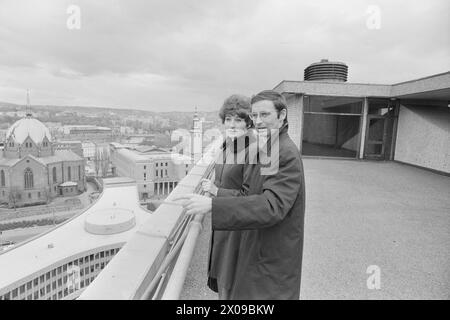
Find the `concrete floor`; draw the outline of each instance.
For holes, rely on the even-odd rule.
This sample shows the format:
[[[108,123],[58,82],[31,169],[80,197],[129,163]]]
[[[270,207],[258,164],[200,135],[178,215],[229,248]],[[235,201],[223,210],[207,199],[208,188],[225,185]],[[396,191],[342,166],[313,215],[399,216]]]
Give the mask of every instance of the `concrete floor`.
[[[322,157],[340,157],[351,158],[356,159],[356,151],[346,149],[342,148],[336,148],[330,145],[318,144],[309,143],[303,140],[302,145],[302,154],[307,156]]]
[[[305,224],[305,238],[302,274],[301,299],[450,299],[450,178],[413,167],[393,162],[381,162],[317,159],[304,159],[307,196]],[[210,231],[210,219],[205,219],[204,227],[194,255],[182,294],[180,299],[217,299],[217,295],[206,287],[206,268]],[[376,265],[380,271],[380,289],[368,289],[367,280],[371,274],[367,274],[367,267]]]

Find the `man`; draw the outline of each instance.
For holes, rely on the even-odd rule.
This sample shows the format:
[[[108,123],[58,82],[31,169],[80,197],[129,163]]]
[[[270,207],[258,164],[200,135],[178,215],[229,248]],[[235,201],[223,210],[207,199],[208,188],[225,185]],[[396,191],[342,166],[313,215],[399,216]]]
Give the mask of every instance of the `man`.
[[[305,199],[305,191],[303,167],[299,151],[288,135],[287,105],[283,96],[275,91],[267,90],[259,93],[252,98],[252,119],[256,129],[262,137],[266,131],[276,132],[267,139],[268,150],[266,155],[259,144],[257,161],[246,164],[244,171],[244,180],[245,190],[241,196],[209,198],[194,194],[177,197],[173,200],[184,200],[183,205],[187,214],[198,214],[211,212],[211,222],[213,230],[241,230],[241,238],[238,249],[239,253],[236,265],[235,278],[230,287],[229,299],[299,299],[303,243],[303,234]],[[260,159],[267,158],[270,152],[270,164],[263,163]],[[272,169],[275,161],[277,170]]]

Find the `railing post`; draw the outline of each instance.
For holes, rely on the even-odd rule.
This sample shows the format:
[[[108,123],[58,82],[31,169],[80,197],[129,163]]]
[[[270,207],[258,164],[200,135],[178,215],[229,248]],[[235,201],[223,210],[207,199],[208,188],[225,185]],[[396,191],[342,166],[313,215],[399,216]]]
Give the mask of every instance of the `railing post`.
[[[164,300],[178,300],[182,290],[190,263],[193,255],[198,237],[202,229],[202,222],[205,215],[196,215],[193,221],[190,222],[189,231],[176,263],[172,272],[170,278],[164,291],[164,293],[161,299]]]

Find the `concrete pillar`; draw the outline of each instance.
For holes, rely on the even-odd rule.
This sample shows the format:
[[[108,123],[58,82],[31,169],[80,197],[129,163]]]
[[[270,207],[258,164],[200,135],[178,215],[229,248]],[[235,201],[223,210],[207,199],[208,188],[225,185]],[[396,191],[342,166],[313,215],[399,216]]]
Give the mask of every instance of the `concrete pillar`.
[[[366,97],[365,96],[363,104],[363,108],[362,123],[360,131],[360,142],[359,159],[363,159],[364,158],[364,154],[365,142],[367,128],[368,108],[368,98]]]
[[[287,113],[287,117],[289,125],[288,133],[291,138],[300,150],[301,151],[302,140],[303,108],[303,96],[300,94],[294,94],[288,95],[284,94],[287,100],[288,108]]]

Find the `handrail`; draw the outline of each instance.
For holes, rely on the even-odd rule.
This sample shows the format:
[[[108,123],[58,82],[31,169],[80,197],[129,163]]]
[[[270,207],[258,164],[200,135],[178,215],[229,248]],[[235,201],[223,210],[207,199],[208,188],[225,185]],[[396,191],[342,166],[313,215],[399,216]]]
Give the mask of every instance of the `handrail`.
[[[174,242],[158,271],[149,286],[141,297],[140,300],[153,299],[157,299],[162,283],[166,278],[168,273],[167,271],[181,249],[181,251],[175,263],[175,267],[168,278],[169,290],[174,293],[169,294],[179,297],[182,289],[187,272],[195,247],[197,237],[201,230],[202,226],[203,216],[185,215],[175,230]],[[212,174],[212,164],[209,164],[208,168],[202,178],[210,178]],[[201,193],[200,183],[195,189],[194,193]],[[163,294],[163,299],[167,295],[167,285]],[[151,297],[151,294],[154,290],[155,286],[159,286],[158,287]],[[179,230],[183,230],[181,235]],[[174,281],[173,275],[176,277]]]
[[[158,299],[159,294],[164,281],[167,276],[169,267],[171,263],[177,256],[178,250],[180,252],[176,261],[173,269],[169,276],[163,293],[160,299],[165,300],[176,300],[180,297],[188,270],[195,248],[198,237],[202,229],[202,225],[204,218],[204,214],[183,216],[183,221],[178,225],[182,227],[177,228],[175,238],[177,239],[175,243],[171,248],[154,279],[141,298],[141,300],[149,299],[154,288],[158,283],[158,286],[152,297],[153,300]],[[212,167],[213,163],[209,163],[209,169],[204,174],[203,178],[210,178],[213,172]],[[201,189],[199,184],[194,193],[204,194]],[[187,222],[187,226],[178,239],[177,235]],[[211,144],[209,152],[214,152],[213,148],[218,146],[216,141],[216,145]]]
[[[177,288],[182,288],[186,274],[187,268],[181,266],[189,265],[193,250],[188,250],[189,247],[195,247],[196,236],[192,235],[201,230],[201,217],[187,216],[180,203],[171,202],[171,196],[189,193],[199,193],[201,188],[201,179],[210,177],[214,167],[217,148],[221,145],[221,141],[217,140],[209,145],[203,157],[190,171],[186,177],[182,179],[165,201],[150,215],[144,223],[89,286],[79,299],[158,299],[165,294],[167,283],[172,287],[175,282]]]
[[[202,226],[203,216],[197,215],[185,215],[180,223],[175,236],[176,240],[172,246],[151,283],[140,299],[143,300],[149,299],[152,292],[156,285],[160,288],[164,279],[160,279],[160,277],[166,277],[168,272],[166,271],[177,256],[178,252],[181,250],[175,263],[175,267],[171,273],[166,288],[164,289],[163,300],[167,293],[167,287],[168,285],[171,291],[176,290],[170,294],[179,297],[193,253],[198,235],[200,233]],[[158,288],[151,298],[156,299],[159,294]],[[211,176],[211,171],[208,170],[205,175],[206,178]],[[199,188],[196,188],[196,193],[198,193]],[[174,281],[172,275],[176,276]],[[184,230],[180,235],[180,230]]]
[[[187,235],[187,232],[183,232],[179,240],[171,248],[166,256],[157,272],[152,281],[148,287],[144,292],[144,293],[140,298],[140,300],[145,300],[149,299],[151,294],[156,286],[161,287],[163,282],[161,278],[167,276],[166,270],[170,265],[170,264],[176,256],[184,241]],[[157,296],[159,290],[153,294],[152,299]]]
[[[202,224],[204,217],[203,213],[198,215],[197,214],[191,223],[190,221],[190,227],[186,237],[186,239],[182,248],[178,259],[175,265],[171,276],[168,282],[165,290],[161,300],[178,300],[180,296],[190,263],[194,252],[197,239],[202,229]]]

